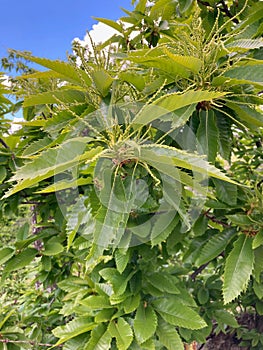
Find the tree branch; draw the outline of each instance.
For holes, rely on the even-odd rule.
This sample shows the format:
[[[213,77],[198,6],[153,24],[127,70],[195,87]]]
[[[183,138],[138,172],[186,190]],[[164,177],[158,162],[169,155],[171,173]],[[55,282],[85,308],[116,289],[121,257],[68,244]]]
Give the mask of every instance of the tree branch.
[[[2,138],[0,138],[0,143],[5,147],[3,148],[9,149],[9,147]]]

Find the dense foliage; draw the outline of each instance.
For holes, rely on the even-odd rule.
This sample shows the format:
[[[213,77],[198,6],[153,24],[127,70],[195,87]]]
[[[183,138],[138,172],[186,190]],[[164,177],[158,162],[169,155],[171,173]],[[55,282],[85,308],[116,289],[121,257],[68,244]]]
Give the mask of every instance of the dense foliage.
[[[0,255],[2,281],[0,328],[0,349],[39,349],[52,346],[69,350],[183,349],[193,342],[202,344],[219,332],[235,334],[236,342],[253,349],[263,349],[263,339],[260,321],[263,314],[263,273],[262,138],[263,134],[262,97],[263,74],[262,63],[263,2],[250,0],[244,1],[140,0],[134,3],[134,11],[124,11],[126,15],[116,22],[106,19],[97,19],[116,29],[116,34],[104,43],[88,46],[76,41],[68,62],[54,61],[14,51],[11,58],[20,57],[49,69],[44,71],[34,71],[23,65],[24,74],[13,81],[10,90],[18,99],[17,108],[22,106],[24,120],[19,130],[12,134],[4,115],[14,107],[6,97],[6,88],[0,90],[1,118],[0,170],[1,214],[9,229],[10,241],[3,240]],[[248,328],[244,315],[257,321]],[[14,216],[22,217],[18,223],[13,224]],[[6,68],[13,65],[4,60]]]

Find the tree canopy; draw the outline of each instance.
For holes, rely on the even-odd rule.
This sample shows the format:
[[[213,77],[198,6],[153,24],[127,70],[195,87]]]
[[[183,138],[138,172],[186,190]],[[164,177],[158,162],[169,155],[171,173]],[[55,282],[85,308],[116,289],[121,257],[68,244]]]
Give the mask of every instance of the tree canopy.
[[[261,349],[263,345],[262,328],[259,321],[263,312],[262,274],[263,270],[262,141],[263,130],[262,99],[263,72],[262,65],[263,2],[253,1],[136,0],[133,11],[124,10],[124,16],[117,21],[97,18],[103,23],[115,29],[117,33],[105,42],[88,46],[75,42],[67,62],[36,57],[27,52],[11,52],[12,57],[32,62],[46,68],[40,71],[29,69],[28,64],[20,66],[24,73],[12,80],[11,87],[0,87],[1,136],[0,143],[1,216],[10,227],[10,241],[4,241],[0,250],[2,292],[0,296],[3,312],[0,318],[0,349],[23,349],[62,348],[66,350],[126,350],[131,349],[182,350],[193,342],[203,344],[219,332],[234,333],[238,343],[251,349]],[[24,119],[19,130],[11,133],[5,114],[18,108],[22,109]],[[252,315],[256,321],[249,329],[242,315]],[[18,229],[12,229],[14,215],[22,218]],[[18,102],[13,105],[6,97],[7,92],[15,95]],[[12,277],[20,280],[16,289],[12,284]],[[2,64],[8,68],[12,63],[5,59]]]

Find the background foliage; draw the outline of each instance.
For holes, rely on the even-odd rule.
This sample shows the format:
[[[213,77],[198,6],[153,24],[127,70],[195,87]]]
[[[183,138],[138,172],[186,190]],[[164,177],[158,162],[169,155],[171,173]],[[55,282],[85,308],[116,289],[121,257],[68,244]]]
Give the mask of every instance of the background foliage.
[[[45,347],[92,350],[117,349],[183,349],[186,344],[212,342],[216,334],[229,334],[241,346],[258,349],[263,347],[262,326],[263,305],[262,280],[263,263],[262,178],[262,25],[263,3],[256,1],[227,1],[157,0],[150,3],[141,0],[134,3],[134,11],[124,11],[125,16],[116,22],[102,18],[98,20],[116,29],[116,34],[108,41],[92,47],[84,47],[76,42],[67,63],[32,56],[29,52],[11,52],[11,57],[2,61],[4,68],[16,67],[24,73],[13,81],[9,90],[3,85],[0,90],[1,117],[0,162],[2,232],[6,231],[0,251],[1,271],[1,290],[0,349],[41,349]],[[21,129],[11,134],[5,114],[22,107],[24,120]],[[26,62],[33,62],[49,69],[44,71],[31,70]],[[16,95],[17,103],[13,105],[6,97],[8,93]]]

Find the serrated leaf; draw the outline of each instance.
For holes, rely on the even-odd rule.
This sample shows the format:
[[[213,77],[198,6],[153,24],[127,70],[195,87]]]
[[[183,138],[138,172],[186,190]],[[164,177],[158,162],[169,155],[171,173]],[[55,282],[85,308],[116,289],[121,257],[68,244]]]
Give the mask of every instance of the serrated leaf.
[[[4,274],[20,269],[26,266],[32,261],[33,261],[38,252],[36,249],[30,248],[28,248],[20,252],[11,258],[7,263],[4,269]]]
[[[94,322],[90,322],[90,319],[87,317],[80,317],[71,321],[65,325],[64,326],[60,326],[56,328],[52,331],[55,337],[59,338],[58,342],[55,345],[57,346],[69,340],[70,339],[75,337],[86,332],[90,331],[96,327],[96,325]]]
[[[176,55],[164,48],[163,50],[165,54],[166,55],[176,64],[177,64],[181,65],[187,69],[196,74],[198,74],[200,70],[202,65],[202,61],[199,59],[195,57],[191,56],[184,56]]]
[[[225,93],[214,92],[204,91],[189,91],[181,94],[174,93],[163,96],[156,100],[152,104],[144,106],[141,110],[135,117],[133,121],[133,124],[145,125],[162,116],[186,106],[203,101],[210,101],[224,96]],[[177,124],[179,126],[185,124],[186,120],[182,120],[181,121],[179,117]],[[189,117],[187,113],[185,117]]]
[[[112,338],[110,334],[106,329],[105,325],[100,324],[95,328],[91,331],[91,335],[89,340],[87,344],[84,348],[83,350],[110,350]]]
[[[175,327],[165,322],[162,318],[158,318],[158,323],[157,334],[161,343],[169,350],[184,350],[184,345]]]
[[[58,73],[62,75],[64,79],[84,86],[87,87],[91,85],[91,81],[88,75],[81,69],[68,63],[61,61],[55,60],[51,60],[44,58],[35,57],[30,55],[19,52],[19,55],[23,57],[28,60],[43,66],[52,70],[53,71]]]
[[[260,246],[254,250],[255,261],[254,266],[254,275],[257,282],[257,283],[261,283],[261,274],[263,270],[263,246]]]
[[[206,176],[210,176],[225,181],[236,184],[235,182],[226,176],[218,169],[203,159],[203,157],[177,149],[176,148],[162,145],[144,145],[140,147],[140,150],[136,156],[140,159],[147,162],[160,171],[165,173],[170,176],[172,175],[166,171],[166,166],[174,166],[174,176],[178,182],[178,180],[183,182],[184,178],[180,177],[182,175],[176,167],[181,167],[202,174]],[[194,184],[195,189],[196,184]]]
[[[121,296],[125,291],[127,287],[128,282],[131,278],[134,275],[135,271],[133,271],[130,273],[125,273],[121,274],[114,268],[105,268],[101,270],[100,270],[99,274],[106,280],[110,282],[113,288],[116,297],[117,296]]]
[[[133,340],[133,334],[132,330],[130,326],[124,319],[120,317],[116,321],[112,321],[109,326],[108,329],[111,336],[116,339],[118,350],[127,350],[132,342]]]
[[[86,143],[85,142],[85,138],[77,138],[66,141],[57,148],[50,149],[42,152],[40,156],[34,159],[33,161],[26,164],[17,170],[16,174],[12,177],[10,181],[18,181],[18,183],[5,194],[4,198],[5,198],[24,189],[35,185],[39,182],[45,179],[67,170],[83,161],[90,162],[102,151],[101,147],[94,148],[85,152]]]
[[[199,315],[199,314],[188,306],[181,302],[180,303],[180,298],[168,297],[164,297],[154,301],[153,303],[156,310],[161,316],[165,321],[172,325],[186,328],[191,329],[200,329],[206,327],[206,323]]]
[[[231,102],[227,102],[226,105],[236,113],[238,117],[241,121],[246,123],[248,126],[257,127],[262,127],[263,125],[263,114],[254,109],[247,106],[239,106],[238,104]]]
[[[47,147],[52,141],[53,140],[48,137],[45,137],[45,138],[35,141],[29,144],[29,146],[25,148],[22,154],[23,157],[28,157],[40,152],[41,151]]]
[[[115,252],[114,257],[116,265],[118,272],[122,274],[126,267],[130,259],[130,252],[124,252],[120,249],[117,249]]]
[[[234,48],[239,48],[243,49],[248,50],[259,48],[263,46],[263,40],[260,38],[256,39],[242,39],[236,40],[226,45],[226,48],[230,49]]]
[[[29,107],[37,105],[64,103],[66,104],[83,103],[85,102],[85,93],[76,89],[59,89],[59,90],[48,92],[46,92],[34,95],[30,95],[24,99],[23,106],[24,107]]]
[[[144,305],[142,302],[141,304],[137,310],[136,315],[134,321],[134,330],[135,336],[139,344],[143,343],[153,336],[156,330],[157,324],[157,317],[155,312],[153,308],[149,305]]]
[[[252,244],[252,248],[255,249],[262,245],[263,245],[263,229],[261,229],[256,235],[253,240]]]
[[[71,188],[75,188],[79,186],[87,185],[92,183],[92,179],[90,177],[88,178],[80,178],[67,181],[68,180],[62,181],[58,181],[53,184],[49,186],[44,188],[43,190],[37,191],[35,192],[38,193],[51,193],[55,192],[60,191]]]
[[[205,244],[201,249],[200,253],[197,258],[196,262],[197,266],[199,266],[211,261],[224,251],[229,242],[236,233],[236,229],[231,228],[233,229],[227,229],[222,232],[216,233],[217,231],[212,230],[209,232],[213,235],[211,235],[208,240]]]
[[[252,239],[243,234],[242,233],[234,244],[234,247],[228,256],[226,260],[225,268],[224,273],[223,288],[223,292],[224,302],[226,304],[230,302],[240,295],[241,292],[245,290],[247,286],[252,273],[254,262],[254,256],[252,248]]]

